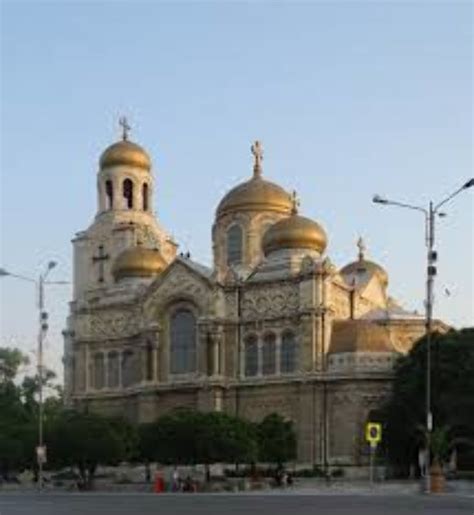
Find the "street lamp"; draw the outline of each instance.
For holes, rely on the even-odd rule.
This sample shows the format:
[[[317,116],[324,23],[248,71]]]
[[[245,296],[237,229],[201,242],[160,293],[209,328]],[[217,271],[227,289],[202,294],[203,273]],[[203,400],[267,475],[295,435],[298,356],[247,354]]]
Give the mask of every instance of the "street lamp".
[[[3,268],[0,268],[0,277],[9,276],[33,283],[37,286],[38,296],[39,323],[38,336],[38,351],[37,368],[39,388],[38,399],[39,410],[38,411],[38,445],[36,449],[38,468],[38,487],[41,492],[43,485],[43,465],[46,461],[46,449],[44,445],[43,416],[43,344],[48,328],[48,315],[44,308],[45,301],[44,298],[44,284],[70,284],[66,281],[45,281],[51,270],[58,264],[54,261],[49,261],[44,272],[40,274],[38,280],[22,275],[12,273]]]
[[[387,199],[375,194],[372,200],[375,204],[390,205],[422,212],[425,217],[425,241],[427,249],[426,289],[425,314],[427,349],[426,392],[426,418],[427,442],[426,465],[426,489],[429,494],[431,490],[430,475],[430,449],[431,433],[433,426],[433,420],[431,408],[431,339],[433,307],[433,296],[434,280],[437,270],[435,264],[437,260],[437,253],[434,249],[435,235],[435,220],[436,216],[443,217],[447,215],[443,212],[439,212],[439,208],[447,203],[464,190],[474,186],[474,179],[473,177],[450,195],[435,205],[431,200],[427,209],[423,207]]]

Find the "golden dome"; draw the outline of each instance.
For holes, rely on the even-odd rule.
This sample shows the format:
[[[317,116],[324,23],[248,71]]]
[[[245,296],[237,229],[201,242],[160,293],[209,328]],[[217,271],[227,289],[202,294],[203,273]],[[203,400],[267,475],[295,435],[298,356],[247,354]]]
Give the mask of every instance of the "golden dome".
[[[386,327],[373,322],[358,320],[343,320],[333,322],[329,354],[352,352],[396,352],[391,341],[389,329]]]
[[[262,172],[263,149],[259,141],[255,141],[251,148],[253,154],[255,159],[254,161],[253,178],[238,185],[229,191],[223,198],[219,204],[216,211],[216,216],[218,217],[232,212],[253,210],[260,211],[272,211],[288,215],[291,211],[292,203],[289,193],[276,184],[261,178]]]
[[[387,286],[389,281],[388,279],[388,275],[384,268],[372,261],[364,259],[360,259],[343,267],[340,271],[341,275],[361,274],[376,275],[385,287]]]
[[[294,211],[292,215],[279,221],[270,227],[263,236],[262,245],[265,256],[274,250],[294,248],[315,250],[322,254],[327,246],[327,236],[324,230],[319,224],[308,218],[299,215]]]
[[[343,275],[376,275],[385,287],[388,285],[388,275],[384,268],[372,261],[365,259],[366,246],[364,240],[360,237],[357,242],[357,246],[359,250],[358,255],[358,260],[351,263],[343,267],[339,272]]]
[[[155,249],[151,249],[139,246],[125,249],[115,260],[112,271],[114,277],[116,281],[126,277],[151,277],[157,275],[165,269],[167,264],[159,251]]]
[[[143,148],[133,142],[123,139],[123,140],[113,144],[106,149],[102,154],[100,158],[100,169],[103,169],[116,166],[128,166],[140,168],[148,171],[151,167],[151,159]]]
[[[289,193],[279,186],[269,181],[264,180],[260,176],[256,176],[251,179],[235,187],[226,194],[218,205],[216,212],[217,217],[234,211],[259,210],[272,211],[285,214],[291,213],[291,201]]]

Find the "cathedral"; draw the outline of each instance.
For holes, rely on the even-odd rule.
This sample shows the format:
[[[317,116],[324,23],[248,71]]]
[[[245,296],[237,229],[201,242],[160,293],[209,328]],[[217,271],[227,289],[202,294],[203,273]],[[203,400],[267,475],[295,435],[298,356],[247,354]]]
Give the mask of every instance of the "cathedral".
[[[123,138],[106,149],[100,157],[97,175],[97,212],[91,225],[72,240],[74,257],[73,297],[64,337],[65,393],[68,405],[111,415],[121,415],[137,423],[149,422],[177,407],[221,411],[256,421],[275,411],[293,422],[298,437],[298,463],[334,467],[358,467],[367,464],[367,446],[364,436],[365,423],[376,416],[377,408],[389,391],[396,357],[407,352],[425,330],[423,316],[405,310],[388,295],[389,276],[382,266],[367,258],[364,243],[359,239],[356,259],[339,269],[325,252],[329,238],[321,225],[301,214],[296,197],[268,179],[263,170],[263,148],[258,141],[251,146],[253,166],[246,181],[233,187],[217,204],[212,229],[213,262],[212,268],[192,260],[189,254],[178,253],[178,245],[159,221],[153,210],[154,181],[151,158],[143,148],[129,140],[129,128],[123,120]]]

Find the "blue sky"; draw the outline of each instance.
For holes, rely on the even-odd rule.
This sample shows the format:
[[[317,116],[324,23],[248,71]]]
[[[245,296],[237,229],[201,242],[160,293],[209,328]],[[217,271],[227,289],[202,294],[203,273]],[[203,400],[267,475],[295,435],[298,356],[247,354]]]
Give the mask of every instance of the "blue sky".
[[[302,213],[319,221],[329,233],[328,255],[341,267],[356,256],[355,242],[359,235],[366,237],[369,257],[385,266],[390,276],[390,292],[409,308],[423,310],[424,272],[423,220],[415,213],[375,206],[370,202],[374,192],[421,205],[444,197],[472,176],[472,5],[468,2],[365,2],[247,3],[71,2],[1,2],[1,266],[22,274],[36,275],[50,258],[60,262],[51,279],[71,278],[71,237],[91,223],[96,209],[95,176],[100,152],[118,137],[117,118],[124,113],[133,125],[132,139],[143,145],[153,157],[156,177],[155,208],[161,222],[196,259],[211,263],[211,229],[215,207],[226,190],[251,175],[250,142],[259,137],[265,148],[264,175],[300,195]],[[473,189],[458,197],[447,209],[449,216],[438,223],[439,274],[437,281],[435,315],[455,325],[473,325]],[[31,285],[3,277],[1,281],[1,345],[16,345],[29,352],[35,348],[36,313]],[[59,369],[69,287],[50,287],[46,300],[52,316],[48,343],[49,363]]]

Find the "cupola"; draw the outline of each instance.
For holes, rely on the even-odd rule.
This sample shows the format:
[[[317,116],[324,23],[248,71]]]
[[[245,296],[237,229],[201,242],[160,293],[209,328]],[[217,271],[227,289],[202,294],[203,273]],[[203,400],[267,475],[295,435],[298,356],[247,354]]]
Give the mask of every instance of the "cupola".
[[[308,249],[322,254],[326,248],[327,244],[327,236],[323,228],[316,222],[298,214],[296,195],[294,192],[293,199],[289,198],[292,203],[292,211],[290,216],[277,222],[269,228],[263,236],[262,245],[265,256],[274,251],[284,249]]]
[[[150,278],[158,275],[167,267],[167,263],[161,254],[157,249],[149,249],[139,245],[125,250],[115,259],[112,271],[115,281],[118,281],[124,278]]]

